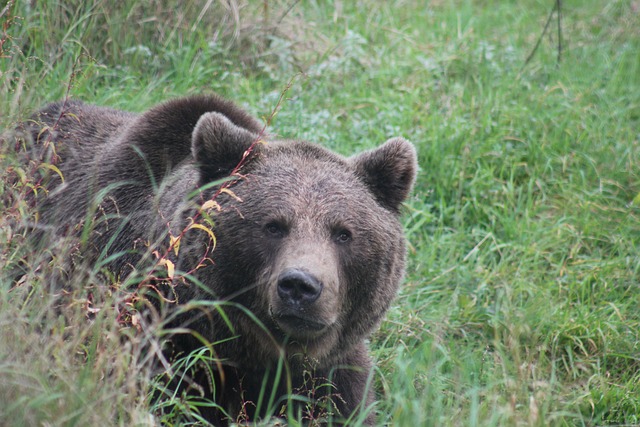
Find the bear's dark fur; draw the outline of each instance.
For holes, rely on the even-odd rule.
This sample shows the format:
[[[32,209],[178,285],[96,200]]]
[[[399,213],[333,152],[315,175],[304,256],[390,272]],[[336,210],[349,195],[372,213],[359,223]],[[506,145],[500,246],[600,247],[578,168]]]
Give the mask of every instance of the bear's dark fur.
[[[263,125],[233,104],[216,96],[199,96],[169,101],[140,115],[70,101],[51,104],[38,113],[29,126],[37,156],[59,168],[65,181],[55,173],[49,174],[49,195],[39,201],[40,227],[75,235],[91,230],[81,257],[90,264],[111,258],[106,264],[112,273],[121,279],[164,257],[176,268],[172,288],[178,303],[196,300],[227,301],[223,316],[215,309],[187,313],[175,321],[192,329],[211,343],[219,362],[212,367],[213,378],[199,380],[221,408],[204,411],[212,423],[220,424],[243,417],[258,418],[266,415],[254,408],[262,390],[269,394],[275,389],[275,401],[292,392],[334,405],[329,409],[337,421],[357,414],[374,401],[369,381],[371,365],[364,340],[378,325],[395,294],[404,272],[405,242],[398,218],[400,205],[410,192],[416,173],[416,155],[412,144],[398,137],[375,149],[347,159],[304,141],[264,141]],[[199,346],[187,336],[176,336],[172,345],[185,353]],[[318,390],[310,390],[310,378],[320,379]],[[373,413],[367,414],[367,423],[374,423]]]

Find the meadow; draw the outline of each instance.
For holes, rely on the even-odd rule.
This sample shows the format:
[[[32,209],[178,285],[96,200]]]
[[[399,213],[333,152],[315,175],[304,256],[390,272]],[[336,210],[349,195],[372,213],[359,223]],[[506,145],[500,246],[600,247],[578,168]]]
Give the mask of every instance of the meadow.
[[[11,130],[46,103],[67,98],[138,112],[162,101],[186,94],[217,93],[233,100],[269,124],[269,130],[279,136],[310,140],[346,155],[376,146],[392,136],[403,136],[416,144],[420,167],[417,184],[402,216],[410,247],[406,281],[379,331],[371,337],[370,347],[377,366],[374,382],[380,426],[575,426],[640,425],[640,2],[636,0],[540,0],[248,1],[29,1],[11,0],[0,9],[0,202],[0,424],[9,426],[162,425],[199,425],[192,407],[176,398],[172,412],[154,418],[162,404],[152,398],[156,386],[147,345],[163,335],[162,327],[139,327],[135,291],[101,280],[97,270],[69,280],[76,288],[61,302],[46,286],[48,276],[63,267],[69,248],[53,246],[41,254],[30,252],[23,225],[36,220],[28,196],[41,190],[32,170],[23,166]],[[559,2],[561,38],[555,12],[545,34],[540,38],[551,11]]]

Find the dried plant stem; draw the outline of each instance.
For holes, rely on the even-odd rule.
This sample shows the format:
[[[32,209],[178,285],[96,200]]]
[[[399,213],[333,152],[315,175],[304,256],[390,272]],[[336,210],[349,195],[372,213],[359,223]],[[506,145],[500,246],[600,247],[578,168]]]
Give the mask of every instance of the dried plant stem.
[[[534,47],[526,59],[521,69],[521,71],[526,67],[535,54],[542,40],[548,29],[553,16],[554,12],[557,12],[558,46],[557,65],[561,62],[562,44],[561,17],[561,0],[556,0],[546,22],[543,30]]]

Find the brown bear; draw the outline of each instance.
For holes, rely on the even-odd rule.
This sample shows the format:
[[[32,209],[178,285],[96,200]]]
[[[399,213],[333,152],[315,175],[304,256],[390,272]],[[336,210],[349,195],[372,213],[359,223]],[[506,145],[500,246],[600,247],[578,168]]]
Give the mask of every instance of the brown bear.
[[[119,280],[143,275],[146,267],[164,265],[177,306],[194,301],[218,302],[174,316],[173,325],[194,331],[193,335],[176,335],[171,342],[174,350],[185,353],[202,346],[203,340],[211,344],[215,358],[202,378],[195,378],[215,405],[201,408],[204,417],[215,424],[290,414],[300,416],[299,408],[312,408],[307,417],[339,423],[358,417],[367,424],[375,423],[370,361],[365,340],[378,325],[396,293],[405,269],[405,241],[399,219],[400,204],[407,198],[416,175],[416,153],[410,142],[394,137],[376,149],[346,158],[308,142],[287,140],[265,141],[264,126],[233,104],[216,96],[195,96],[166,102],[140,115],[71,101],[52,104],[40,111],[29,126],[37,154],[60,171],[48,175],[49,195],[38,202],[41,229],[47,233],[84,235],[83,262],[102,265]]]

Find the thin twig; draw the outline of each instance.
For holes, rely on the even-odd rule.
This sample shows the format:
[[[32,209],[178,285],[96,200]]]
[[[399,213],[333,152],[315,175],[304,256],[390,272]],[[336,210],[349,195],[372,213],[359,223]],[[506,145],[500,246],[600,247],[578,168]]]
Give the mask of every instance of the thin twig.
[[[286,16],[300,0],[296,0],[292,2],[286,10],[280,17],[276,23],[275,28],[277,28],[281,23]]]
[[[555,11],[558,10],[559,14],[560,0],[556,0],[556,1],[549,15],[543,30],[534,47],[531,52],[526,59],[520,71],[521,72],[526,66],[530,61],[536,52],[543,38],[547,31],[552,18]],[[558,21],[558,25],[560,29],[560,21]],[[560,52],[558,55],[558,62],[560,57]],[[559,47],[561,47],[561,43],[559,40]],[[558,15],[558,19],[560,19],[560,15]]]
[[[556,0],[557,21],[558,41],[558,46],[557,65],[559,65],[561,60],[562,48],[562,39],[561,18],[562,14],[561,13],[561,0]]]

